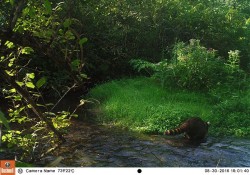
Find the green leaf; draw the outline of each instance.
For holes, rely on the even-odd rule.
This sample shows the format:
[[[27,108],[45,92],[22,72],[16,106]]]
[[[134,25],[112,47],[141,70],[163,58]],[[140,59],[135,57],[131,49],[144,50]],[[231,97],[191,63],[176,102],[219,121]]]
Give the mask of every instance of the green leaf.
[[[24,47],[21,51],[22,54],[30,54],[35,51],[30,47]]]
[[[0,122],[3,123],[4,126],[9,130],[10,130],[10,127],[8,121],[5,116],[3,112],[1,110],[0,113]]]
[[[15,131],[15,134],[19,134],[17,135],[21,134],[21,131]]]
[[[29,6],[29,7],[24,8],[22,12],[22,15],[25,17],[28,15],[33,18],[35,17],[36,13],[36,11],[34,7],[33,6]]]
[[[21,88],[24,84],[25,83],[18,81],[16,81],[16,82]]]
[[[48,1],[50,0],[45,0],[44,2],[44,6],[46,10],[47,13],[50,14],[52,13],[52,7],[50,2]]]
[[[10,76],[14,76],[16,74],[14,73],[16,72],[12,71],[5,70],[6,73]]]
[[[43,77],[39,79],[36,83],[36,87],[39,88],[43,86],[47,81],[47,77]]]
[[[78,116],[78,114],[73,114],[69,116],[77,118]]]
[[[81,46],[89,40],[85,37],[81,39],[80,38],[79,43]]]
[[[36,10],[32,7],[30,7],[28,13],[30,17],[35,17],[36,13]]]
[[[76,59],[71,62],[71,67],[73,71],[77,71],[80,64],[80,60],[78,59]]]
[[[17,96],[14,96],[14,100],[17,101],[21,101],[22,99],[23,98],[19,95],[15,95]]]
[[[14,0],[9,0],[10,3],[13,7],[14,5]]]
[[[14,88],[13,88],[8,91],[11,93],[16,93],[16,89]]]
[[[81,73],[80,76],[82,78],[87,79],[88,78],[86,74]]]
[[[63,33],[63,29],[59,29],[58,33],[61,35],[65,34]]]
[[[14,30],[14,31],[19,33],[23,33],[27,28],[23,27],[25,26],[19,25],[15,27]]]
[[[68,40],[74,40],[75,38],[74,34],[69,30],[65,33],[65,38]]]
[[[67,28],[72,24],[72,20],[70,19],[66,19],[63,24],[64,27]]]
[[[27,87],[34,89],[35,87],[35,85],[31,82],[26,82],[25,86],[26,84],[26,88]]]
[[[12,67],[14,63],[14,61],[17,59],[14,57],[10,59],[8,65],[10,67]]]
[[[27,73],[26,76],[31,79],[34,79],[35,78],[35,74],[33,73]]]
[[[14,48],[14,43],[9,41],[6,41],[5,44],[9,49]]]

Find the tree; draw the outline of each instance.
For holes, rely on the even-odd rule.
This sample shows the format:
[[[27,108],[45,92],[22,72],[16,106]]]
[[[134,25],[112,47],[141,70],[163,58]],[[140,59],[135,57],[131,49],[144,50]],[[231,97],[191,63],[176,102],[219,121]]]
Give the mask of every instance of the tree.
[[[38,65],[43,61],[52,63],[55,72],[62,69],[67,75],[68,86],[74,87],[77,85],[82,86],[86,76],[83,72],[84,59],[83,54],[83,44],[87,42],[87,38],[83,37],[70,27],[78,22],[71,18],[59,16],[64,4],[63,2],[54,4],[47,0],[43,1],[29,0],[7,0],[0,4],[0,12],[1,16],[0,21],[1,28],[0,35],[0,79],[7,83],[1,85],[3,89],[2,93],[4,94],[5,98],[13,103],[12,109],[9,109],[9,121],[19,123],[25,125],[33,124],[28,134],[22,134],[22,132],[13,131],[12,133],[19,134],[19,140],[26,140],[22,138],[29,138],[26,142],[30,141],[29,133],[33,130],[33,134],[38,131],[38,127],[42,127],[51,131],[58,137],[60,141],[65,141],[64,136],[57,130],[64,127],[67,120],[65,117],[70,113],[53,114],[46,105],[38,103],[42,97],[41,88],[44,86],[50,86],[48,80],[53,77],[48,69],[39,68],[33,67]],[[11,138],[8,135],[4,136],[6,142],[12,142],[20,146],[20,143]],[[57,119],[61,121],[60,125],[56,124]],[[38,140],[31,142],[34,143],[40,140],[38,136]],[[63,89],[58,89],[58,91],[63,91]],[[33,113],[29,113],[32,109]]]

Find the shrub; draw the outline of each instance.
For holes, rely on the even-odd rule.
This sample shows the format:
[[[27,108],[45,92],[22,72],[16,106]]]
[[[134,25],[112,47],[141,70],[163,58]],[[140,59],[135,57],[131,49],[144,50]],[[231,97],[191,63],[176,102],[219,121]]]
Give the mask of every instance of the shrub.
[[[220,57],[216,55],[216,50],[212,49],[207,49],[200,45],[200,40],[191,39],[189,45],[182,42],[179,42],[174,45],[172,53],[173,57],[169,60],[164,60],[157,63],[151,63],[146,61],[138,60],[132,60],[131,63],[138,71],[144,70],[148,70],[148,72],[153,72],[152,75],[155,78],[160,80],[163,86],[170,85],[174,87],[179,87],[184,89],[195,90],[207,91],[212,89],[221,84],[229,83],[233,84],[233,81],[237,80],[239,82],[244,81],[244,76],[246,75],[239,67],[239,51],[229,51],[229,58],[227,62]]]

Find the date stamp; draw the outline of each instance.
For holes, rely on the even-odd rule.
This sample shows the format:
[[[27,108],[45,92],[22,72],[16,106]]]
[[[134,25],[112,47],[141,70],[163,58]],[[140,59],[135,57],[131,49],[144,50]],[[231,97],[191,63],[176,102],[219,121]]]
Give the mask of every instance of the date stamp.
[[[206,168],[204,169],[205,173],[218,174],[250,174],[250,168]]]

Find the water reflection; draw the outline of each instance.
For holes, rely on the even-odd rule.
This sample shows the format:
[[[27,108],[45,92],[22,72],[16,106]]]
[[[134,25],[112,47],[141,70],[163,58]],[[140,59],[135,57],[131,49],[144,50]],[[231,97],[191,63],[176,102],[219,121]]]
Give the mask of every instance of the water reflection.
[[[208,137],[206,142],[191,142],[180,136],[174,137],[170,137],[155,135],[144,135],[130,132],[113,127],[81,123],[77,122],[73,123],[72,128],[68,135],[66,136],[67,142],[54,152],[54,156],[62,156],[64,159],[59,166],[71,166],[118,167],[190,167],[250,167],[250,141],[245,139],[225,138],[218,138]]]

